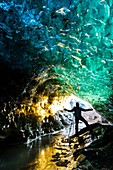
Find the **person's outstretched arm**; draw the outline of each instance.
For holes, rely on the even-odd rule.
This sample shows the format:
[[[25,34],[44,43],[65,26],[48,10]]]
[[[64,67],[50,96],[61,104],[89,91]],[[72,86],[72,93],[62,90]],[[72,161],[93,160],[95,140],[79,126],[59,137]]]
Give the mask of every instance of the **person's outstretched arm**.
[[[65,111],[72,112],[74,111],[74,108],[70,110],[69,110],[65,108],[64,109]]]
[[[81,108],[82,111],[92,111],[93,109],[92,108],[88,109],[85,109]]]

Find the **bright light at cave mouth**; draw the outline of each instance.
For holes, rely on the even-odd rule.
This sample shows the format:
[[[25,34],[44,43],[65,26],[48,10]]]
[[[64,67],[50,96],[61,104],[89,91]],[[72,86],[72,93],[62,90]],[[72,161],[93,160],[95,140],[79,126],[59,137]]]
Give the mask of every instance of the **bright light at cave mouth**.
[[[31,114],[33,113],[38,119],[38,120],[42,121],[45,117],[49,117],[49,115],[53,116],[57,113],[61,112],[65,109],[63,108],[72,109],[76,104],[76,102],[79,102],[81,107],[86,108],[84,109],[91,107],[93,107],[89,103],[79,98],[72,94],[71,95],[61,96],[56,96],[52,99],[52,103],[49,103],[48,100],[48,96],[43,96],[43,99],[42,97],[40,102],[39,100],[36,104],[32,103],[23,103],[22,105],[22,102],[19,109],[18,107],[15,111],[15,113],[19,114],[20,113],[24,113],[26,115]]]

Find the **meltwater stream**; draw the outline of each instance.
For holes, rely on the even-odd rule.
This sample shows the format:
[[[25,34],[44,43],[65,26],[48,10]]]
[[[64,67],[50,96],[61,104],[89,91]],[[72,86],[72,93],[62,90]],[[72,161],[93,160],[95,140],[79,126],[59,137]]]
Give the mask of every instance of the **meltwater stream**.
[[[39,140],[39,139],[27,144],[22,144],[14,146],[9,146],[2,148],[0,148],[0,170],[51,170],[57,170],[60,168],[61,170],[61,167],[58,167],[54,161],[52,161],[52,155],[57,154],[55,153],[59,151],[58,150],[56,151],[55,145],[57,144],[58,147],[58,142],[62,139],[60,138],[65,138],[69,136],[74,134],[74,125],[71,125],[64,129],[63,130],[63,131],[56,134],[55,134],[44,136]],[[82,125],[82,123],[81,122],[80,125],[80,129]],[[84,127],[84,124],[83,125]]]

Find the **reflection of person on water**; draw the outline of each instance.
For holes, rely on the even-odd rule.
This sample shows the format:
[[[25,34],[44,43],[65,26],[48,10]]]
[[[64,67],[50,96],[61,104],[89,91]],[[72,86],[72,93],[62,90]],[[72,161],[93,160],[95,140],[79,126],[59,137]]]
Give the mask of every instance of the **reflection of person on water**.
[[[79,120],[83,121],[87,127],[88,126],[89,126],[88,122],[82,117],[81,112],[82,111],[92,111],[93,109],[92,108],[88,109],[84,109],[80,107],[79,108],[79,104],[77,101],[76,106],[77,107],[74,106],[71,110],[65,109],[64,108],[65,111],[74,112],[75,120],[76,127],[75,125],[76,131],[76,135],[78,135],[78,126]]]

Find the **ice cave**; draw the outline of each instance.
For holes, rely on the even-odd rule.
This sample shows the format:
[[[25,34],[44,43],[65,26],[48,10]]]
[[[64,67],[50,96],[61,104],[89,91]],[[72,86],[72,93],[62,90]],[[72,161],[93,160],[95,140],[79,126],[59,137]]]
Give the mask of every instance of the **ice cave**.
[[[113,169],[113,165],[112,161],[113,157],[113,128],[113,42],[113,0],[23,0],[1,0],[0,5],[0,93],[0,170],[7,170],[74,170],[78,169],[82,170],[95,169],[109,170]],[[73,114],[64,109],[72,109],[76,104],[78,101],[81,107],[85,109],[91,108],[94,110],[89,113],[84,112],[84,118],[90,123],[90,131],[80,121],[79,128],[79,137],[73,136],[75,123]],[[108,161],[104,162],[107,156]]]

